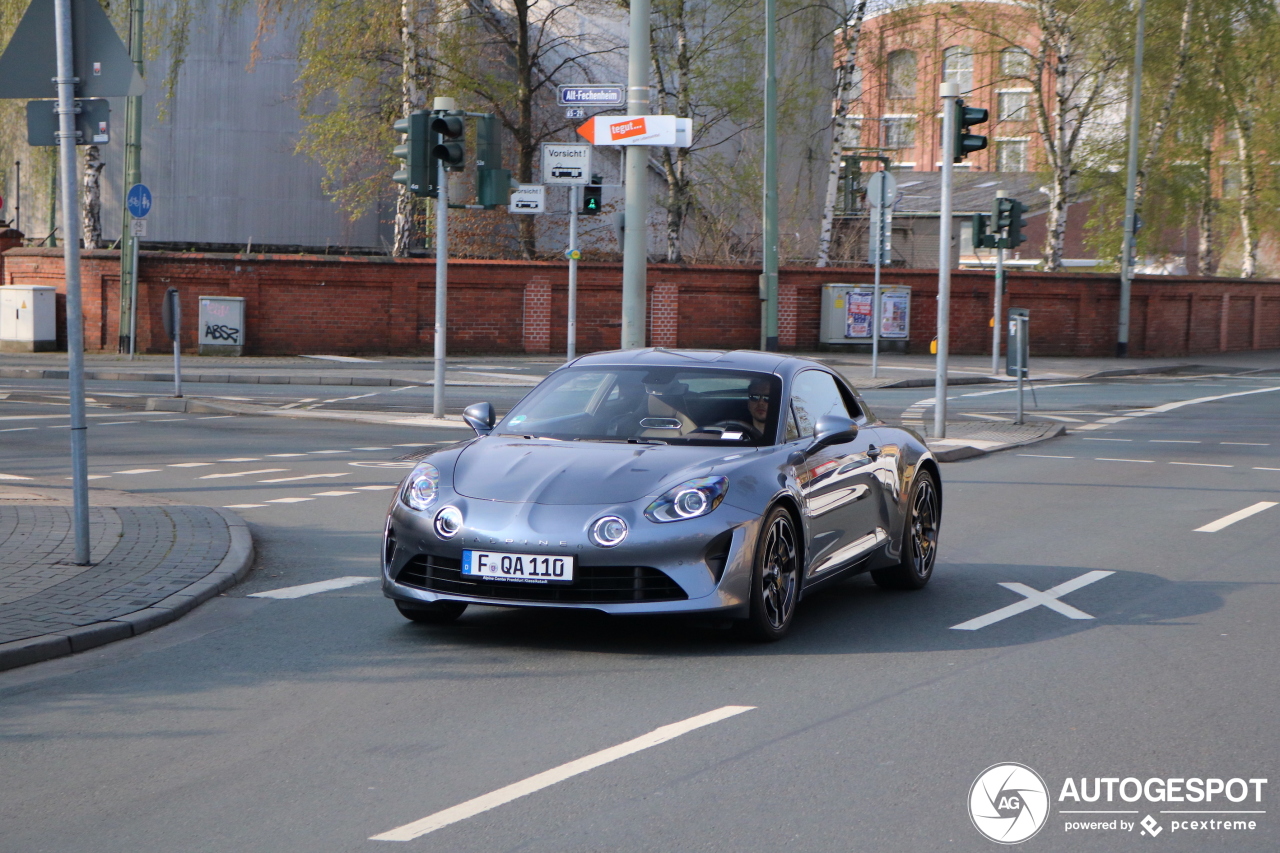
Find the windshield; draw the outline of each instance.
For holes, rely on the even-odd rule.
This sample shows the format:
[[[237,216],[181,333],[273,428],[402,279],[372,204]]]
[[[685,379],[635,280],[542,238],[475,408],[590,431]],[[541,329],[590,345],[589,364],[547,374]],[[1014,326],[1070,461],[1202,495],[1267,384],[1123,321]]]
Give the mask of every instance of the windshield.
[[[565,440],[630,441],[641,443],[765,445],[774,443],[781,390],[781,379],[769,374],[715,369],[629,366],[571,368],[552,374],[495,426],[495,434],[538,436]]]

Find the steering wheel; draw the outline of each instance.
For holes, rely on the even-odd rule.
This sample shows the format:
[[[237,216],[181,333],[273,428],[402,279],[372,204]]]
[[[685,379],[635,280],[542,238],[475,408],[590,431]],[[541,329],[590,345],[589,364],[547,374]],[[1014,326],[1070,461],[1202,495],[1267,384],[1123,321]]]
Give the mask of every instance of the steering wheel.
[[[709,431],[718,429],[722,432],[729,431],[741,431],[753,440],[759,440],[762,434],[752,425],[744,421],[733,419],[725,419],[705,427],[701,427],[698,431]]]

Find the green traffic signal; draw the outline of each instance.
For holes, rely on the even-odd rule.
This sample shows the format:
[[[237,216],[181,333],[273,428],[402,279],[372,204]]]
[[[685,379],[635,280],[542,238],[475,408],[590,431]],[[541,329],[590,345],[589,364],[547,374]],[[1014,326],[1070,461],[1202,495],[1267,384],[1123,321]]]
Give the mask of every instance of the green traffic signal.
[[[989,113],[986,109],[966,106],[963,100],[957,99],[955,103],[956,115],[955,145],[954,149],[956,162],[963,159],[969,154],[986,149],[988,145],[988,137],[968,132],[968,128],[974,125],[984,123],[988,120]]]
[[[580,214],[585,215],[595,215],[601,212],[603,188],[600,184],[602,179],[596,175],[592,175],[592,184],[582,187],[583,202]]]
[[[424,111],[417,111],[394,122],[393,127],[397,132],[405,135],[405,141],[393,149],[393,155],[404,161],[404,166],[393,174],[393,181],[406,186],[414,194],[420,196],[435,195],[434,182],[428,156],[428,113]]]

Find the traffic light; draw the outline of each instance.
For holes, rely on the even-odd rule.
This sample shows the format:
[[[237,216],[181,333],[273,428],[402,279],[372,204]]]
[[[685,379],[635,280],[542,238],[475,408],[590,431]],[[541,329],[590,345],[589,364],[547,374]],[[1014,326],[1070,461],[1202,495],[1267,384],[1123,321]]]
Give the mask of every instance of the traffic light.
[[[974,125],[984,123],[988,120],[989,114],[987,109],[965,106],[963,99],[957,99],[955,103],[956,115],[956,131],[954,152],[956,161],[963,159],[969,154],[987,148],[988,142],[987,137],[967,132],[968,128]]]
[[[509,170],[502,168],[501,127],[496,116],[486,115],[477,118],[477,203],[488,209],[506,206],[509,202],[511,186],[511,174]]]
[[[583,186],[583,204],[580,213],[584,215],[595,215],[600,213],[602,205],[602,178],[598,175],[591,175],[591,184]]]
[[[1012,203],[1010,209],[1010,218],[1007,236],[1007,248],[1016,248],[1028,239],[1021,231],[1028,224],[1024,218],[1026,207],[1019,201],[1015,199],[1008,199]]]
[[[431,122],[430,129],[441,137],[431,150],[431,156],[440,162],[447,170],[460,171],[465,167],[466,152],[463,138],[465,127],[462,117],[437,113]]]
[[[988,232],[991,219],[988,215],[975,212],[972,216],[972,240],[974,249],[993,248],[997,247],[997,235]]]
[[[428,128],[429,112],[417,111],[394,122],[393,126],[396,131],[405,135],[405,141],[393,149],[394,156],[404,161],[404,167],[394,173],[392,181],[406,186],[414,194],[419,196],[434,195],[435,175],[428,154],[430,142]]]

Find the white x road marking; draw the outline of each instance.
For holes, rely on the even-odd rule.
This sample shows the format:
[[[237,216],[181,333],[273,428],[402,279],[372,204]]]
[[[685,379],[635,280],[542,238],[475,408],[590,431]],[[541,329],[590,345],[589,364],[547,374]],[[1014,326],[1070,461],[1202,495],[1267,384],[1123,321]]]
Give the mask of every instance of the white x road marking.
[[[1025,596],[1023,600],[971,620],[952,626],[951,630],[977,630],[1039,606],[1045,606],[1069,618],[1079,620],[1093,619],[1094,617],[1058,600],[1062,596],[1115,573],[1111,571],[1095,570],[1042,592],[1016,582],[1003,582],[999,585]]]

